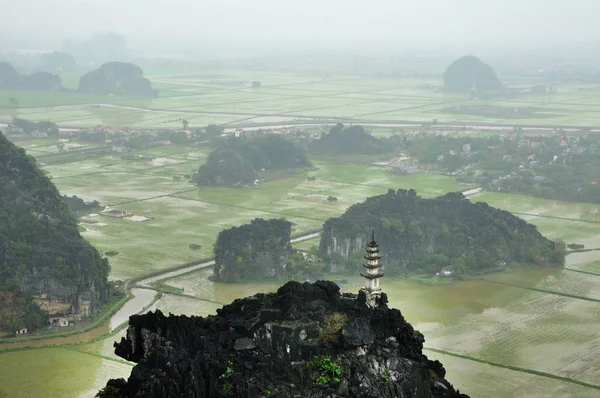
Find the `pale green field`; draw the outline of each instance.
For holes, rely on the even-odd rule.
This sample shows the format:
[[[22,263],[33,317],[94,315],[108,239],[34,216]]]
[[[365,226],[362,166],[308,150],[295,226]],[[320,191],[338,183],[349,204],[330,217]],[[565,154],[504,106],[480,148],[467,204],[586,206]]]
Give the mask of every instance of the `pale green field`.
[[[172,177],[193,173],[209,154],[205,148],[162,147],[138,152],[158,157],[154,162],[134,162],[106,156],[71,163],[43,166],[62,193],[115,206],[152,219],[143,223],[100,216],[83,218],[84,234],[100,251],[119,251],[111,260],[113,279],[125,279],[210,256],[219,230],[247,222],[254,217],[273,218],[285,217],[293,222],[293,234],[319,228],[327,218],[342,214],[348,206],[392,188],[415,188],[421,196],[432,197],[460,188],[453,179],[435,174],[400,177],[368,165],[330,161],[314,162],[318,170],[246,189],[196,187]],[[156,71],[147,73],[161,96],[151,99],[83,96],[69,93],[34,95],[28,93],[0,92],[0,120],[22,117],[38,120],[48,119],[64,126],[88,126],[102,124],[136,127],[169,128],[180,127],[179,117],[187,119],[192,127],[215,123],[230,123],[260,115],[359,117],[363,120],[399,120],[497,122],[507,123],[507,119],[442,113],[443,107],[486,104],[421,86],[441,82],[415,79],[368,78],[345,76],[326,79],[310,75],[233,71],[175,73]],[[408,321],[425,334],[427,346],[598,384],[600,340],[597,324],[600,317],[599,303],[547,294],[489,282],[473,281],[444,286],[426,286],[386,278],[383,284],[393,306],[401,309]],[[111,377],[126,377],[131,367],[83,353],[60,348],[0,354],[0,397],[35,396],[40,390],[57,397],[93,396]],[[427,356],[440,359],[448,371],[448,379],[473,397],[578,397],[597,396],[597,390],[426,351]],[[599,205],[561,202],[510,194],[486,193],[471,198],[514,212],[538,226],[546,236],[600,249],[600,224],[586,222],[600,220],[593,212]],[[487,102],[495,106],[539,107],[558,115],[552,118],[510,119],[510,123],[524,125],[536,123],[586,125],[600,122],[598,87],[587,93],[575,86],[560,86],[554,96]],[[489,277],[507,283],[599,299],[599,277],[556,270],[531,270]],[[185,293],[226,304],[236,298],[278,289],[282,281],[236,285],[215,284],[209,281],[210,269],[167,281],[169,285],[184,288]],[[218,304],[167,294],[151,308],[174,314],[201,315],[215,314]],[[600,274],[600,252],[579,253],[567,258],[568,267]],[[41,157],[58,151],[54,139],[19,142],[32,156]],[[81,350],[114,358],[112,343],[123,334],[100,342],[77,347]],[[2,107],[10,96],[16,96],[22,106],[40,106],[15,110]],[[97,103],[131,106],[153,110],[101,107]],[[343,289],[356,292],[361,281],[352,279]],[[293,246],[306,250],[320,241],[313,239]],[[91,147],[91,143],[69,143],[67,149]],[[262,81],[260,90],[248,87],[252,80]],[[202,249],[194,252],[187,247],[191,243],[202,244]],[[338,197],[336,203],[325,200],[330,195]],[[306,176],[315,176],[317,181],[307,181]],[[32,373],[37,383],[30,383]]]
[[[598,391],[590,388],[549,378],[492,366],[468,360],[425,350],[424,352],[429,359],[441,361],[447,371],[446,379],[462,392],[474,397],[530,398],[564,398],[571,397],[592,398],[598,396]]]
[[[129,374],[131,370],[130,366],[114,362],[87,354],[74,351],[63,348],[50,348],[4,353],[0,353],[0,397],[7,398],[64,397],[94,396],[98,389],[103,387],[109,378],[122,377]],[[90,390],[95,391],[92,395]]]
[[[599,85],[557,85],[557,93],[543,96],[539,95],[489,101],[471,101],[464,95],[452,95],[440,91],[441,79],[378,78],[353,76],[322,77],[308,74],[272,73],[239,70],[211,71],[159,74],[148,71],[147,75],[159,92],[156,98],[93,96],[74,93],[41,93],[0,91],[0,120],[9,120],[14,117],[30,118],[34,120],[50,119],[64,126],[82,127],[101,124],[145,128],[174,128],[179,126],[178,118],[186,118],[192,126],[201,126],[211,123],[231,123],[260,115],[283,115],[337,118],[348,117],[359,118],[364,122],[380,120],[400,121],[405,120],[429,121],[435,118],[442,122],[478,122],[528,124],[596,125],[600,119],[598,111],[600,104],[597,93],[600,89]],[[518,108],[533,107],[542,108],[536,117],[519,119],[448,113],[443,109],[458,105],[485,105]],[[147,108],[151,110],[100,107],[94,104],[124,105]],[[7,106],[10,97],[17,98],[21,108],[13,109]],[[262,87],[257,89],[250,88],[253,80],[261,81]],[[69,82],[76,82],[77,76],[69,76]]]
[[[211,187],[196,187],[182,179],[178,181],[173,178],[193,173],[204,162],[209,150],[197,147],[193,148],[169,146],[137,151],[140,155],[157,156],[153,161],[126,161],[114,156],[96,157],[77,162],[42,166],[62,193],[81,197],[88,201],[97,200],[104,206],[127,210],[137,215],[152,218],[143,222],[92,215],[81,218],[81,225],[87,230],[82,234],[101,251],[119,251],[118,255],[111,258],[112,271],[111,278],[125,279],[212,256],[212,247],[220,230],[248,222],[255,217],[268,218],[286,218],[293,223],[292,233],[296,234],[320,228],[328,218],[340,215],[352,204],[363,201],[367,197],[384,193],[389,189],[414,188],[422,195],[428,197],[459,189],[454,180],[435,174],[424,174],[416,176],[399,176],[388,173],[382,168],[363,164],[326,161],[315,162],[316,169],[280,180],[267,182],[259,186],[244,189]],[[39,157],[58,151],[54,140],[24,141],[19,143]],[[70,142],[73,149],[88,147],[95,144]],[[192,243],[203,245],[201,250],[191,251],[188,246]],[[337,197],[337,202],[326,201],[329,195]],[[308,181],[307,176],[314,176],[316,181]]]

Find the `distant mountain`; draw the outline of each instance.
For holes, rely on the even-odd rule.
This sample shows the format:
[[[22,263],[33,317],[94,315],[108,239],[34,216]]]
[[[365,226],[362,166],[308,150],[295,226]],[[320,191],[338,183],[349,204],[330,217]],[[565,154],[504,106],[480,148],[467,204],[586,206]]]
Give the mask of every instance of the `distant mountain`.
[[[99,68],[82,76],[79,83],[78,91],[82,93],[108,95],[106,94],[140,96],[153,96],[157,94],[157,91],[153,89],[150,81],[143,76],[143,72],[140,67],[130,63],[114,62],[110,62],[103,65]]]
[[[88,315],[97,309],[99,304],[107,300],[109,292],[107,281],[109,265],[96,249],[80,236],[76,220],[62,199],[54,185],[38,167],[35,160],[9,141],[0,133],[0,309],[0,329],[12,332],[22,327],[33,329],[43,326],[49,319],[41,315],[40,307],[51,315]]]
[[[325,222],[318,253],[337,267],[346,268],[351,267],[361,269],[363,251],[371,230],[378,231],[377,242],[384,248],[385,256],[384,261],[386,273],[398,275],[407,272],[434,274],[443,267],[452,266],[463,273],[470,274],[492,269],[497,269],[513,263],[544,266],[564,266],[564,245],[553,242],[542,236],[535,226],[509,212],[494,208],[485,203],[472,203],[459,192],[446,194],[437,198],[427,199],[417,196],[415,190],[389,190],[387,194],[370,197],[364,202],[353,205],[342,216],[329,219]]]
[[[304,150],[292,142],[277,135],[269,135],[253,138],[239,137],[225,143],[220,147],[211,152],[205,164],[201,166],[193,179],[198,185],[213,185],[236,186],[253,183],[258,177],[262,169],[271,170],[308,167],[312,164],[308,160]]]
[[[44,71],[51,72],[59,72],[72,70],[77,67],[77,62],[75,58],[71,55],[67,53],[56,51],[50,53],[46,53],[41,55],[40,64],[40,69]]]
[[[79,43],[75,43],[68,39],[63,46],[62,52],[73,55],[76,58],[83,61],[99,64],[116,61],[126,61],[130,59],[130,51],[125,40],[121,35],[112,33],[100,34],[94,36],[88,40]]]
[[[444,76],[444,86],[445,90],[451,92],[468,93],[474,91],[481,92],[503,90],[504,88],[493,69],[478,58],[474,56],[463,56],[452,63],[446,70]]]
[[[46,72],[38,72],[28,75],[20,75],[10,63],[0,61],[0,89],[38,91],[59,91],[63,90],[60,77],[56,75]]]

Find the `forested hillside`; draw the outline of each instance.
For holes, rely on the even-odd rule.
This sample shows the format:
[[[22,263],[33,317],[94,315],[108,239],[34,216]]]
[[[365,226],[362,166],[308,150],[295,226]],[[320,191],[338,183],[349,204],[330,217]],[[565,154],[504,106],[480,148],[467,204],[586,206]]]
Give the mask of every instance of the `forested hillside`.
[[[306,156],[304,150],[293,143],[277,135],[268,135],[263,137],[251,138],[242,137],[233,139],[224,143],[210,154],[205,164],[201,166],[194,176],[194,181],[201,185],[215,185],[236,186],[253,183],[258,177],[262,169],[271,170],[307,167],[311,165]]]
[[[453,265],[457,273],[474,273],[515,263],[535,265],[564,266],[564,245],[553,242],[542,236],[535,226],[503,210],[496,209],[484,203],[472,203],[460,193],[450,193],[434,199],[424,199],[416,195],[415,190],[389,190],[387,194],[371,197],[364,202],[352,206],[340,217],[330,219],[325,222],[319,250],[322,257],[329,259],[334,265],[352,269],[360,267],[369,232],[373,229],[377,231],[377,240],[383,253],[386,273],[399,275],[408,272],[435,274],[443,267]]]
[[[4,316],[0,316],[0,328],[14,332],[17,328],[25,326],[33,329],[41,326],[48,318],[39,317],[39,308],[30,298],[50,313],[72,314],[92,312],[98,304],[108,298],[107,278],[110,264],[79,234],[76,221],[53,184],[38,167],[34,159],[10,142],[0,132],[0,305]]]
[[[221,231],[214,248],[215,260],[214,272],[217,280],[229,282],[238,282],[285,276],[285,268],[292,250],[290,243],[291,227],[291,222],[283,219],[276,219],[266,220],[258,218],[247,224]]]

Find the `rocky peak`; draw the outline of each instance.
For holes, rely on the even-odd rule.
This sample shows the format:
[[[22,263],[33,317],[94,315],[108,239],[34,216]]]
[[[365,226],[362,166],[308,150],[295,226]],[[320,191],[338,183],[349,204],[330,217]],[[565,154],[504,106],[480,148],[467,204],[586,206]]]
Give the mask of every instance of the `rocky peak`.
[[[319,281],[313,284],[289,282],[271,294],[261,294],[237,300],[217,311],[217,315],[208,317],[166,316],[159,311],[131,317],[127,337],[115,344],[117,355],[137,363],[129,380],[110,380],[106,388],[99,393],[99,397],[172,397],[176,396],[215,397],[468,397],[456,391],[445,379],[445,371],[441,363],[429,360],[422,352],[423,336],[407,323],[399,310],[388,308],[385,293],[376,308],[368,308],[364,294],[341,294],[338,286],[332,282]]]

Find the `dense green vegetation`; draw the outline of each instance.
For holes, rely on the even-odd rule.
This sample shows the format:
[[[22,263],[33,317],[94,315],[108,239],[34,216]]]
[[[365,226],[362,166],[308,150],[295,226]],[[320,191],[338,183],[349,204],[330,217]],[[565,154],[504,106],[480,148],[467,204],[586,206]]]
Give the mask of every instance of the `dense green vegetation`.
[[[259,178],[262,170],[271,170],[307,167],[311,165],[302,149],[293,143],[277,135],[267,135],[254,138],[241,137],[225,141],[220,147],[211,152],[205,164],[201,166],[193,178],[195,182],[201,185],[215,185],[238,186],[252,183]]]
[[[214,273],[217,280],[228,282],[235,282],[280,277],[286,274],[285,268],[292,249],[290,244],[291,222],[283,219],[276,219],[266,220],[258,218],[247,224],[221,231],[214,246],[215,262]]]
[[[443,267],[452,265],[457,274],[473,273],[502,268],[512,263],[521,263],[535,265],[564,266],[565,245],[550,241],[542,236],[534,226],[506,211],[496,209],[484,203],[472,203],[460,193],[450,193],[434,199],[424,199],[418,196],[414,190],[389,190],[387,194],[371,197],[364,202],[351,206],[343,216],[326,220],[319,250],[322,257],[330,259],[334,264],[349,267],[357,267],[364,262],[362,258],[368,232],[372,229],[377,230],[377,241],[385,250],[386,273],[400,275],[409,272],[434,274]]]
[[[600,203],[600,154],[598,150],[599,140],[592,135],[586,136],[581,135],[569,137],[559,134],[552,136],[524,137],[522,131],[518,130],[512,134],[483,137],[462,137],[452,138],[440,136],[416,136],[409,141],[405,135],[390,138],[390,145],[405,151],[413,158],[422,163],[437,164],[440,169],[452,173],[466,166],[474,166],[459,176],[459,181],[479,184],[491,191],[512,192],[558,200],[584,202]]]
[[[62,199],[67,205],[72,212],[91,210],[96,209],[100,207],[100,203],[98,201],[86,202],[82,199],[75,195],[71,196],[63,195]]]
[[[14,125],[22,129],[24,134],[31,134],[37,131],[37,132],[46,134],[49,137],[53,137],[58,136],[59,132],[58,126],[54,123],[49,121],[42,121],[36,122],[24,119],[17,118],[13,119],[13,125]]]
[[[451,92],[474,93],[478,93],[503,89],[503,86],[493,69],[478,58],[474,56],[464,56],[453,62],[446,70],[444,76],[444,89]]]
[[[48,324],[48,313],[40,308],[33,300],[31,296],[22,292],[14,291],[7,291],[5,286],[0,292],[0,330],[5,331],[14,332],[23,328],[30,330],[38,329]]]
[[[55,300],[63,301],[76,313],[79,300],[84,294],[92,303],[92,309],[101,301],[106,301],[109,293],[107,282],[109,267],[107,260],[102,258],[96,249],[80,236],[75,218],[70,212],[53,184],[38,167],[34,159],[26,155],[24,150],[15,146],[0,133],[0,228],[0,291],[14,296],[10,300],[19,301],[14,297],[22,292],[37,295],[47,294]],[[14,316],[23,317],[17,311]],[[26,302],[22,305],[28,306],[32,303]]]
[[[343,124],[338,123],[327,133],[322,134],[319,140],[314,141],[309,148],[311,153],[323,155],[366,154],[385,152],[390,150],[385,141],[376,138],[365,132],[363,126],[353,126],[345,128]]]

